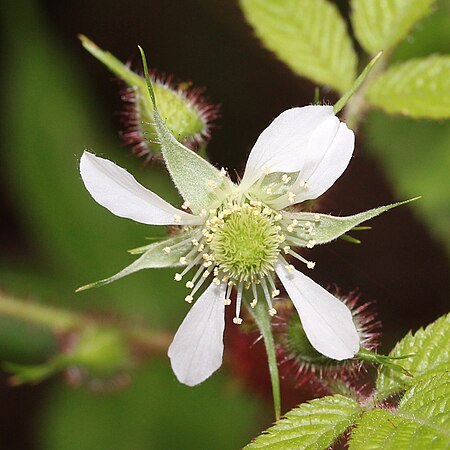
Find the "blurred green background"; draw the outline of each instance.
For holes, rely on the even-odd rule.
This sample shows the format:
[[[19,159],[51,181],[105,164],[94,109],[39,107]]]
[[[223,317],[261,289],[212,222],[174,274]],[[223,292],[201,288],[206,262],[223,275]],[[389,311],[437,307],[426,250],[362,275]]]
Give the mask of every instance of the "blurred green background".
[[[107,70],[83,50],[76,36],[81,32],[123,60],[131,60],[139,67],[137,44],[143,45],[153,67],[206,88],[211,101],[222,104],[222,115],[208,150],[213,162],[239,171],[255,139],[272,118],[288,107],[311,103],[315,86],[293,74],[258,44],[235,3],[212,0],[106,2],[102,0],[80,1],[4,0],[2,19],[3,66],[2,75],[2,150],[0,154],[0,290],[29,300],[107,316],[124,316],[136,323],[163,330],[175,330],[187,311],[182,289],[173,282],[173,271],[145,271],[100,289],[74,295],[74,288],[116,272],[133,259],[125,251],[143,244],[145,236],[159,235],[161,231],[116,217],[94,203],[83,187],[78,171],[78,159],[86,147],[124,166],[144,184],[169,200],[179,201],[165,174],[131,156],[118,137],[120,103],[117,84]],[[373,231],[363,232],[361,246],[340,242],[312,251],[318,266],[312,277],[326,286],[335,283],[344,293],[359,287],[365,300],[375,300],[384,331],[383,352],[408,331],[431,322],[448,310],[450,230],[450,152],[450,129],[447,123],[419,122],[372,113],[358,137],[356,154],[349,169],[321,203],[323,211],[345,215],[418,195],[424,199],[373,221]],[[272,421],[270,393],[261,392],[259,377],[266,377],[264,361],[258,361],[263,371],[243,380],[239,373],[239,354],[226,355],[235,362],[193,390],[177,383],[166,357],[150,361],[134,372],[131,387],[108,394],[92,394],[83,388],[70,388],[59,378],[37,386],[7,387],[6,377],[0,378],[0,449],[117,449],[240,448]],[[25,363],[43,362],[55,349],[55,340],[48,331],[0,316],[0,359]],[[448,5],[441,1],[440,10],[425,20],[393,56],[400,59],[450,50]],[[327,101],[336,101],[332,93],[323,92]],[[338,3],[344,13],[349,9],[346,1]]]

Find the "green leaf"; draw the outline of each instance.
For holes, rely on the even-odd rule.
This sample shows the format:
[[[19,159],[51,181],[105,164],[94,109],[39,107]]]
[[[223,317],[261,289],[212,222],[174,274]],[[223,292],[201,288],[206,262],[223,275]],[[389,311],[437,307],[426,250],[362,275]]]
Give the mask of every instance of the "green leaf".
[[[370,85],[367,94],[368,101],[374,106],[378,107],[391,114],[400,114],[416,118],[428,118],[437,119],[450,118],[450,73],[450,56],[433,55],[425,58],[415,59],[395,65],[380,76]]]
[[[345,233],[358,225],[383,213],[391,209],[418,199],[418,197],[412,199],[372,209],[355,215],[344,217],[338,217],[322,214],[301,212],[297,213],[283,213],[283,216],[291,220],[296,220],[300,222],[299,226],[295,228],[293,232],[289,234],[289,240],[293,240],[295,244],[301,247],[308,246],[311,240],[315,240],[315,245],[327,243],[338,238]],[[311,235],[308,230],[313,227],[315,234]],[[305,223],[309,222],[310,226],[300,226]]]
[[[337,438],[355,422],[363,410],[356,401],[341,395],[335,395],[313,400],[302,404],[288,413],[272,427],[249,444],[245,449],[277,449],[281,450],[298,449],[325,449],[330,447]]]
[[[347,27],[336,6],[325,0],[280,0],[276,1],[256,0],[241,0],[241,6],[246,17],[265,46],[272,51],[297,74],[311,79],[316,83],[329,85],[340,93],[346,92],[351,86],[356,76],[356,70],[357,58],[347,31]]]
[[[198,232],[197,228],[177,235],[156,243],[153,243],[141,248],[133,250],[134,253],[142,252],[144,254],[131,264],[113,276],[83,286],[77,289],[77,292],[89,289],[95,287],[99,287],[113,282],[128,275],[144,269],[153,268],[157,268],[178,267],[184,265],[179,262],[181,256],[186,256],[192,248],[191,240]],[[171,249],[166,253],[165,248]]]
[[[444,449],[450,448],[450,372],[441,372],[433,377],[423,380],[407,391],[401,401],[397,410],[391,410],[375,409],[367,412],[363,415],[351,437],[350,450],[369,450],[373,449],[394,450],[402,450],[413,449],[417,450]]]
[[[419,329],[415,334],[409,333],[400,341],[396,345],[393,350],[389,353],[389,357],[399,357],[407,355],[414,355],[409,358],[402,360],[401,366],[412,374],[414,378],[385,366],[381,368],[376,384],[378,392],[378,397],[381,399],[385,398],[408,387],[416,381],[417,377],[426,376],[438,371],[446,370],[450,370],[450,314],[442,317],[424,329]]]
[[[410,31],[417,22],[431,12],[435,0],[384,0],[380,1],[368,0],[352,0],[352,14],[351,19],[356,36],[358,40],[365,50],[371,54],[377,53],[381,50],[387,52],[399,43]]]

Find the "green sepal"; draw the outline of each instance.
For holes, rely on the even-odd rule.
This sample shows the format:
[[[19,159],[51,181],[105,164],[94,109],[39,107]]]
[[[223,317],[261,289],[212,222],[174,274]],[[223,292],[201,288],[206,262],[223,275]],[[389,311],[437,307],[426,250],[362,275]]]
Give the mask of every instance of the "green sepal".
[[[292,241],[297,245],[301,247],[306,247],[311,240],[315,240],[315,245],[327,243],[336,239],[360,224],[381,214],[389,210],[416,200],[421,197],[416,197],[412,199],[372,209],[355,215],[344,217],[333,216],[322,214],[302,212],[296,213],[287,212],[282,215],[291,220],[297,219],[301,223],[308,221],[314,225],[315,235],[309,234],[306,229],[299,227],[295,229],[292,233],[287,233],[286,237],[288,241]]]
[[[336,103],[333,108],[335,114],[339,113],[345,106],[350,99],[360,87],[367,77],[376,63],[377,63],[383,53],[381,50],[377,55],[374,56],[361,73],[353,83],[351,87]]]
[[[233,183],[218,170],[204,159],[177,141],[165,124],[155,103],[156,100],[151,80],[148,73],[148,69],[144,51],[139,47],[142,57],[145,77],[150,97],[154,105],[154,118],[158,139],[167,168],[172,178],[174,183],[184,200],[189,202],[189,206],[194,214],[198,214],[203,209],[208,209],[217,205],[222,201],[221,194],[225,193],[230,194],[235,187]]]
[[[178,267],[184,265],[179,262],[180,256],[185,256],[192,248],[191,238],[198,234],[198,229],[186,231],[157,243],[150,244],[137,250],[144,252],[141,257],[136,260],[131,264],[116,274],[108,278],[88,284],[77,289],[76,292],[82,291],[88,289],[105,285],[131,274],[144,269],[153,268],[157,268]],[[167,247],[171,249],[169,253],[163,250]]]
[[[371,351],[361,347],[355,357],[356,358],[366,362],[379,365],[388,367],[394,371],[398,371],[407,376],[412,377],[411,373],[399,364],[394,361],[396,361],[410,358],[416,355],[413,354],[400,356],[395,357],[383,355]]]
[[[45,380],[50,378],[63,370],[67,367],[67,362],[61,354],[46,363],[33,365],[28,365],[9,362],[3,363],[2,368],[11,375],[9,379],[9,383],[14,386],[17,386],[25,384],[37,384]]]

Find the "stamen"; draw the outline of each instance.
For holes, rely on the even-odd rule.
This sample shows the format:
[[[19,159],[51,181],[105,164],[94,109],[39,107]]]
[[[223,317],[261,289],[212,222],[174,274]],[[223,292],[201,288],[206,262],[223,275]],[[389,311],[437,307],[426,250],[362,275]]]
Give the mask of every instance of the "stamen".
[[[256,284],[252,283],[252,289],[253,297],[254,297],[251,303],[250,304],[251,308],[254,308],[257,304],[258,300]]]
[[[185,201],[182,205],[182,207],[181,205],[182,209],[186,210],[190,207],[190,203],[189,201]]]
[[[272,309],[273,309],[271,297],[267,286],[266,280],[265,278],[261,279],[261,283],[266,301],[268,305],[269,309],[269,314]]]
[[[242,295],[243,285],[241,282],[238,286],[237,296],[236,301],[236,316],[237,317],[233,318],[233,323],[240,325],[242,322],[242,318],[240,318],[240,314],[242,299]]]
[[[185,297],[185,301],[188,303],[192,303],[193,299],[193,296],[192,295],[188,295]]]
[[[177,281],[177,282],[182,280],[182,277],[180,273],[176,273],[174,277],[174,280]]]
[[[179,263],[181,264],[185,264],[186,262],[186,258],[187,257],[183,256],[179,258]]]
[[[181,216],[179,215],[174,215],[174,222],[176,223],[180,223],[181,221]]]
[[[290,250],[289,253],[291,255],[300,261],[306,264],[307,268],[312,269],[315,267],[315,262],[309,261],[299,254],[292,250]]]
[[[163,247],[163,252],[166,252],[164,253],[169,254],[171,252],[171,248],[169,247],[165,247],[164,249]]]

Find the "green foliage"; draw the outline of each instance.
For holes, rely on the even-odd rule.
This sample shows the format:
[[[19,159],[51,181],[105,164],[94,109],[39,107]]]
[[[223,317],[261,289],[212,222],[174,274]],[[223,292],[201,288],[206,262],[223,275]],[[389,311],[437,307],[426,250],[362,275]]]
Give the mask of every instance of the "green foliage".
[[[428,118],[437,119],[450,118],[450,96],[445,93],[450,93],[450,56],[433,55],[426,58],[415,59],[395,65],[380,76],[370,85],[367,94],[368,101],[374,106],[382,108],[386,112],[392,114],[400,114],[416,118]]]
[[[241,6],[246,17],[265,46],[272,51],[297,74],[310,78],[316,83],[328,85],[342,94],[347,91],[356,77],[356,70],[357,58],[355,53],[343,19],[340,15],[336,6],[325,0],[280,0],[276,1],[256,0],[241,0]]]
[[[414,335],[410,333],[397,343],[393,350],[390,352],[389,356],[396,357],[414,354],[413,357],[402,360],[401,365],[412,374],[414,378],[392,369],[388,367],[381,368],[377,382],[378,397],[382,399],[392,394],[404,389],[414,383],[417,377],[429,376],[437,371],[450,370],[450,314],[442,317],[424,329],[418,330]]]
[[[375,54],[381,50],[387,52],[397,45],[404,38],[405,38],[415,24],[422,18],[431,12],[435,0],[352,0],[352,22],[356,36],[363,47],[367,51],[371,54]]]
[[[397,196],[404,197],[414,196],[420,193],[423,197],[423,201],[416,202],[415,211],[428,226],[428,230],[445,245],[450,253],[450,216],[449,199],[450,185],[448,155],[448,150],[450,146],[450,128],[447,123],[425,122],[420,122],[405,118],[395,117],[389,117],[383,114],[373,112],[367,122],[367,139],[370,144],[367,149],[377,155],[383,162],[386,176],[391,180]]]
[[[418,198],[416,198],[376,208],[347,217],[338,217],[321,214],[299,212],[301,213],[286,213],[283,215],[291,220],[296,219],[304,221],[310,221],[315,223],[315,232],[314,239],[316,244],[322,244],[327,243],[336,239],[360,224],[398,206],[408,203]],[[307,246],[308,241],[312,238],[302,228],[295,232],[295,237],[306,243],[302,246]]]
[[[363,410],[356,401],[341,395],[334,395],[321,398],[303,404],[292,410],[283,418],[248,445],[244,449],[276,449],[280,450],[299,449],[326,449],[346,430],[353,425]]]
[[[450,372],[445,371],[437,374],[416,384],[406,392],[397,409],[391,411],[376,409],[366,412],[362,417],[352,435],[350,443],[350,450],[372,450],[380,449],[391,450],[416,449],[414,450],[446,449],[450,447]]]

